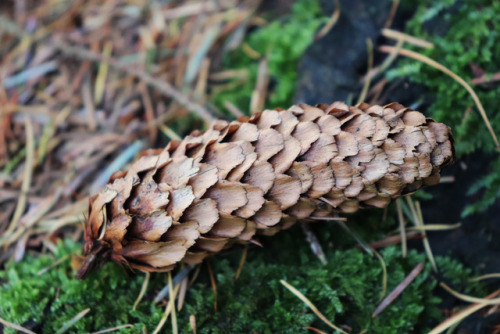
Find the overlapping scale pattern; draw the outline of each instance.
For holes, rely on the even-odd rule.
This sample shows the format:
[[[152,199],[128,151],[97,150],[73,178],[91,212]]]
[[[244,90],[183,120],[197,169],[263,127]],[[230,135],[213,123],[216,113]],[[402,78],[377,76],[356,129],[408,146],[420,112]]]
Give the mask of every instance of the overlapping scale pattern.
[[[236,242],[247,242],[257,233],[271,235],[301,219],[331,216],[333,212],[349,213],[365,207],[385,207],[393,199],[426,186],[438,183],[442,167],[454,161],[453,141],[449,127],[397,103],[384,106],[362,104],[350,107],[339,101],[329,105],[297,105],[285,110],[266,110],[251,117],[232,122],[216,121],[204,132],[196,131],[181,141],[173,141],[164,149],[146,151],[128,170],[114,173],[106,187],[90,199],[88,220],[85,233],[87,259],[78,275],[83,278],[93,267],[93,262],[108,259],[145,271],[168,271],[181,261],[194,264]]]

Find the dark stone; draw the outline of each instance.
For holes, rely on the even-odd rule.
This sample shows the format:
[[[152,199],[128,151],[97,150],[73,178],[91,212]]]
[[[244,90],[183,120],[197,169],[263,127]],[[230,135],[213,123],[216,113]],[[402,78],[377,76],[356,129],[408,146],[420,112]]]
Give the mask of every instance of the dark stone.
[[[360,78],[365,74],[367,65],[367,48],[366,39],[370,37],[374,43],[379,38],[381,30],[389,14],[392,1],[341,0],[341,13],[337,22],[327,35],[312,44],[303,56],[299,66],[299,83],[295,97],[295,101],[313,104],[348,99],[349,95],[358,94],[361,89]],[[331,15],[334,10],[333,1],[322,1],[322,5],[327,15]]]

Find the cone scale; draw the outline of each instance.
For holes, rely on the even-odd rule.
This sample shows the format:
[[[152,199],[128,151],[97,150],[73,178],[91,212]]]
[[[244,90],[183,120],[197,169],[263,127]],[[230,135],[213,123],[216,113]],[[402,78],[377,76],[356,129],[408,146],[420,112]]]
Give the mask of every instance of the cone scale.
[[[195,264],[237,242],[249,242],[256,234],[271,235],[289,227],[299,220],[314,217],[331,217],[334,212],[349,213],[365,207],[384,208],[393,199],[439,182],[441,169],[454,161],[453,141],[450,128],[396,102],[385,106],[362,104],[350,107],[340,101],[329,105],[296,105],[286,110],[266,110],[251,117],[232,122],[216,121],[205,132],[195,131],[181,141],[172,141],[163,149],[145,151],[126,171],[115,172],[104,189],[90,198],[88,220],[85,226],[85,261],[76,276],[83,278],[99,264],[111,260],[142,271],[170,271],[180,262]]]

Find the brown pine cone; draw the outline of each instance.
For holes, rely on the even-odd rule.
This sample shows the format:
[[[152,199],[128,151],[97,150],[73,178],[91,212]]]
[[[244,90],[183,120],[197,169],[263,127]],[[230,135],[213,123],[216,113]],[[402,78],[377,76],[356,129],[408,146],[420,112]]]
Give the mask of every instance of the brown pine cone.
[[[363,104],[351,108],[339,101],[329,105],[310,106],[303,104],[284,110],[266,110],[251,117],[232,122],[216,121],[204,132],[196,131],[181,141],[171,141],[165,149],[147,151],[125,171],[114,172],[106,188],[90,199],[88,221],[85,228],[85,261],[77,276],[83,278],[99,263],[110,260],[144,271],[169,271],[179,262],[194,264],[236,242],[247,242],[257,233],[271,235],[290,226],[298,219],[332,216],[333,211],[348,213],[364,207],[385,207],[395,198],[415,191],[421,187],[438,183],[441,168],[454,160],[453,141],[449,127],[397,103],[383,106]]]

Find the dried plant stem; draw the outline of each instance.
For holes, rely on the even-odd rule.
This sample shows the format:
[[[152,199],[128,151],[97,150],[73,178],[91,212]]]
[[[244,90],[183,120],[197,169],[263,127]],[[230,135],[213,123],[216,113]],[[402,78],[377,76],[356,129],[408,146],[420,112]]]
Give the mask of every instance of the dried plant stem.
[[[500,151],[500,144],[487,116],[485,111],[477,95],[468,83],[449,69],[432,59],[416,52],[406,49],[401,49],[397,52],[401,55],[414,59],[418,60],[427,64],[443,72],[451,77],[465,88],[469,93],[473,99],[479,111],[481,116],[491,135],[493,139],[498,151]],[[390,46],[381,46],[379,49],[380,51],[388,53],[393,52],[395,48]]]

